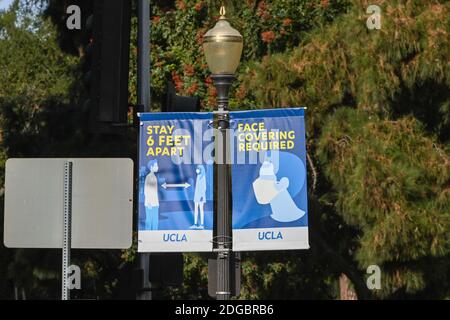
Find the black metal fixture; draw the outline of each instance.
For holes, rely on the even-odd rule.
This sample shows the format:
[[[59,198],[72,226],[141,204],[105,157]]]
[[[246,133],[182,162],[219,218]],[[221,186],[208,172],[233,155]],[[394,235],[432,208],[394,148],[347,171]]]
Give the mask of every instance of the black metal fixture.
[[[215,113],[217,117],[216,126],[217,131],[214,176],[214,187],[216,194],[214,202],[214,207],[217,214],[214,248],[218,254],[217,261],[217,286],[216,296],[218,300],[229,300],[232,294],[230,272],[232,265],[232,255],[231,196],[231,176],[228,153],[229,143],[227,136],[229,125],[228,103],[229,99],[229,92],[231,85],[235,79],[235,73],[241,57],[243,46],[243,39],[241,34],[231,27],[225,16],[225,8],[223,5],[220,10],[220,17],[215,26],[204,35],[203,47],[208,66],[212,73],[211,77],[217,90],[218,107]]]

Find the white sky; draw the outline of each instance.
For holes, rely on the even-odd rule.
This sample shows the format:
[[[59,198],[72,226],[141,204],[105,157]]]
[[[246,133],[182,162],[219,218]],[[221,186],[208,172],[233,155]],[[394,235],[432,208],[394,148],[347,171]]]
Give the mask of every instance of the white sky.
[[[0,0],[0,10],[5,9],[9,7],[13,1],[14,0]]]

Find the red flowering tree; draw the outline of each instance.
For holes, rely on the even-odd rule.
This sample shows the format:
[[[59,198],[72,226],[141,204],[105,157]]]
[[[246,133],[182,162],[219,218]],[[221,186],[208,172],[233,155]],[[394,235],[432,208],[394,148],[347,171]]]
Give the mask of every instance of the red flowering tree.
[[[218,17],[221,3],[217,1],[187,0],[159,1],[152,4],[151,50],[152,72],[152,105],[154,109],[159,109],[163,101],[167,81],[172,80],[175,84],[178,94],[200,96],[203,110],[212,110],[216,103],[216,91],[210,78],[202,47],[202,39],[207,30],[213,27]],[[308,30],[332,20],[337,14],[345,11],[348,4],[346,0],[338,0],[325,5],[323,0],[290,0],[281,2],[273,0],[249,0],[245,1],[235,1],[227,5],[227,16],[234,27],[240,31],[244,38],[244,52],[238,73],[245,73],[248,62],[276,52],[282,52],[297,45]],[[238,82],[232,91],[231,108],[249,107],[255,103],[251,99],[242,100],[238,95],[240,90]],[[131,87],[131,103],[136,102],[135,87],[135,75],[133,70],[130,83]],[[134,24],[133,36],[136,37],[136,20]],[[136,63],[135,54],[132,55],[132,64]]]

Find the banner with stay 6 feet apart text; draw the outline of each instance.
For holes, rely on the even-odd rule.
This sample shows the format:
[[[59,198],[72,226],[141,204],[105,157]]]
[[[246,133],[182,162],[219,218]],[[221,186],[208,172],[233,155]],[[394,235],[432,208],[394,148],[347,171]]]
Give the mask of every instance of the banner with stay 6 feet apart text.
[[[139,202],[138,252],[193,252],[212,251],[213,221],[213,142],[211,124],[213,117],[212,113],[141,113],[140,117]]]
[[[308,238],[306,171],[306,156],[304,108],[230,112],[229,148],[232,171],[232,200],[233,251],[301,249],[309,249]],[[139,199],[138,252],[193,252],[212,251],[214,216],[214,137],[216,132],[212,127],[213,113],[140,113]]]

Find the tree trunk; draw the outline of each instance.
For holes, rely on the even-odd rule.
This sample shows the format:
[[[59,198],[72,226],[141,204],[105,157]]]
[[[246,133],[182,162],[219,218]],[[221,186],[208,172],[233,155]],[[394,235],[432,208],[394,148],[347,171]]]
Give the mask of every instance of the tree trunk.
[[[340,296],[340,300],[357,300],[358,298],[356,293],[351,286],[351,283],[348,277],[343,273],[342,273],[339,278]]]

